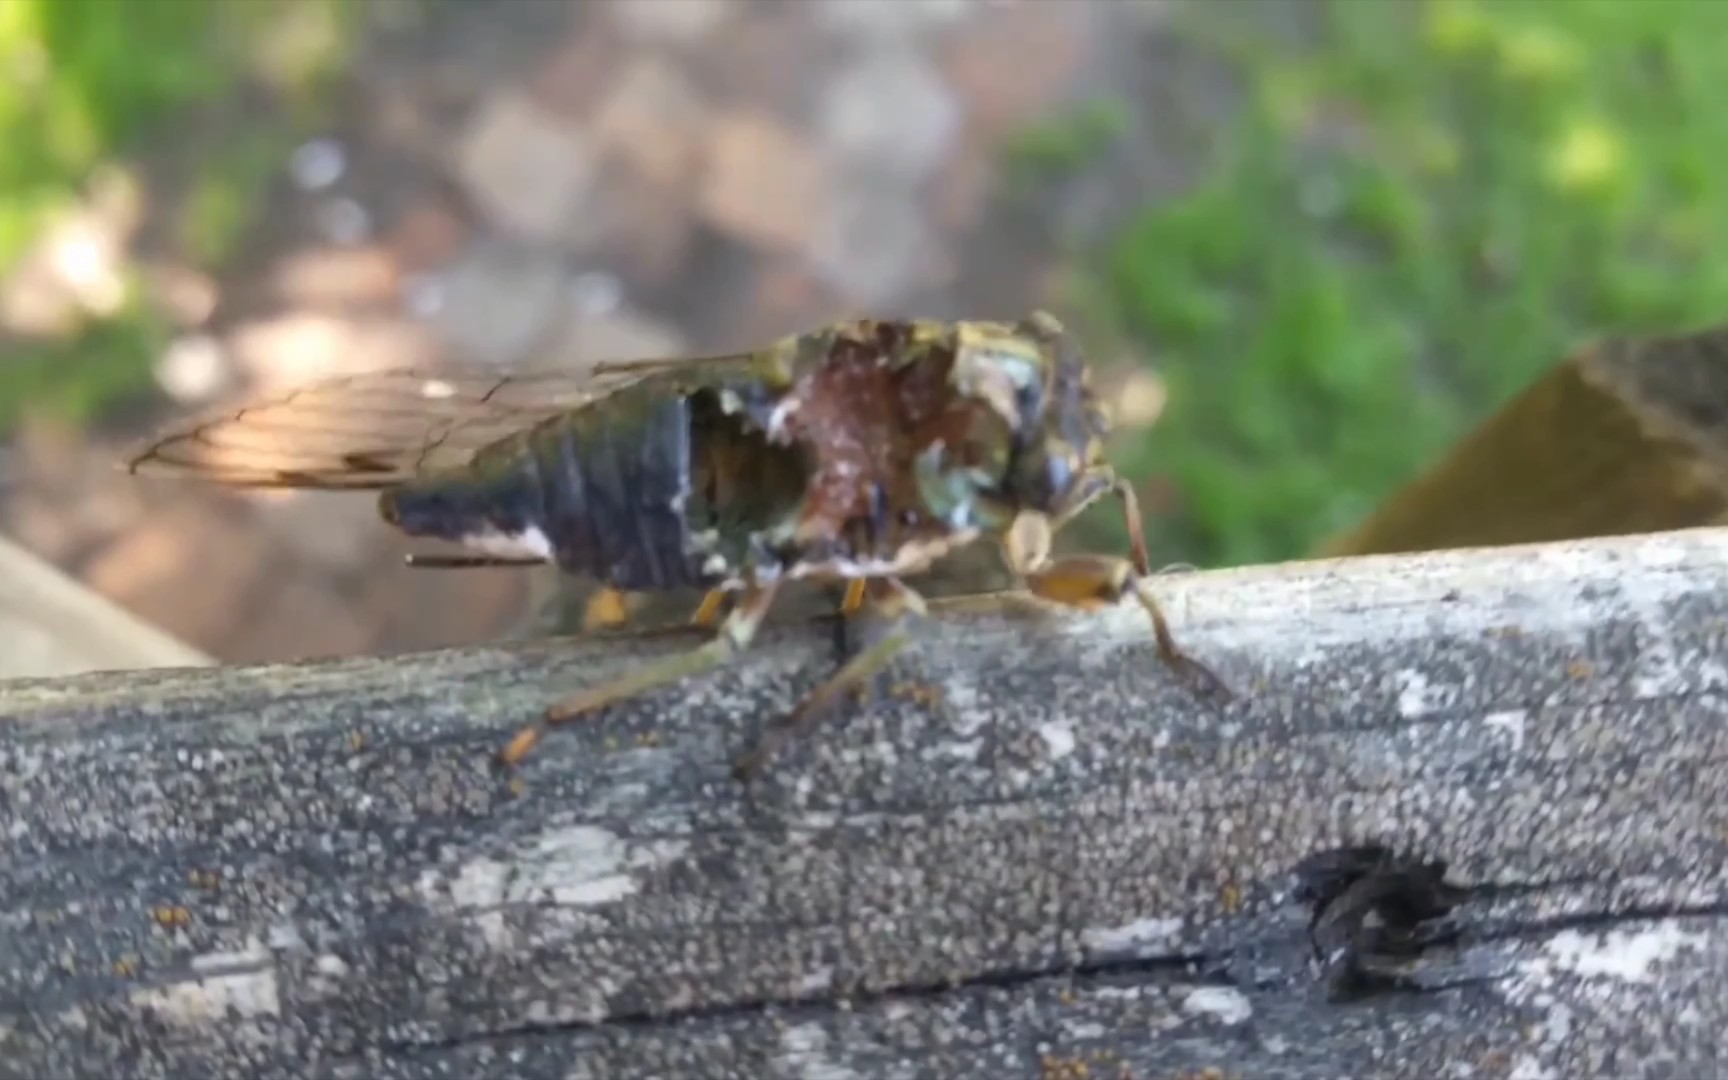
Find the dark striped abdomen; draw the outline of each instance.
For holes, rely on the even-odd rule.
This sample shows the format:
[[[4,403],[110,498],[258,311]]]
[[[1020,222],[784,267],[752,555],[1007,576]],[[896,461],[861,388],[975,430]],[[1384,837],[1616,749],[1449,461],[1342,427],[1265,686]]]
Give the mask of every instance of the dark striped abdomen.
[[[691,406],[687,396],[629,387],[591,408],[577,410],[483,449],[465,469],[423,477],[385,492],[379,501],[382,516],[409,535],[452,541],[495,556],[547,558],[564,570],[632,591],[707,585],[715,576],[701,572],[707,554],[691,551],[686,513],[691,472]]]
[[[568,572],[589,576],[626,590],[647,590],[707,584],[699,556],[691,555],[686,508],[689,500],[691,447],[691,407],[687,397],[629,388],[610,397],[596,407],[575,412],[538,430],[529,442],[529,454],[522,467],[535,472],[539,490],[538,523],[552,543],[555,560]]]

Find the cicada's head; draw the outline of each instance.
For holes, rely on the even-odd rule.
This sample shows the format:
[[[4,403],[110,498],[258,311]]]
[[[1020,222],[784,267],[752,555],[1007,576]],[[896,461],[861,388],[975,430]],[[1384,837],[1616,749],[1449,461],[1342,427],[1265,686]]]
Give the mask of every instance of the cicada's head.
[[[1109,489],[1116,479],[1105,455],[1109,421],[1091,386],[1083,355],[1077,342],[1052,315],[1041,311],[1015,323],[962,323],[956,347],[954,381],[960,392],[986,403],[987,433],[973,440],[972,469],[939,468],[936,462],[921,462],[921,479],[940,476],[952,489],[959,474],[972,478],[966,494],[978,524],[990,530],[1007,530],[1022,513],[1040,514],[1056,529]]]

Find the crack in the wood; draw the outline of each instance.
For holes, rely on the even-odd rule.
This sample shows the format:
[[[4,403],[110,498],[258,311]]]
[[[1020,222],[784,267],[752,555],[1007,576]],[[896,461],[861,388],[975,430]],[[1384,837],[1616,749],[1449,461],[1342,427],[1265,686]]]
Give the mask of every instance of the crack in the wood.
[[[940,1000],[961,992],[980,989],[1014,989],[1057,978],[1087,981],[1134,975],[1184,974],[1204,985],[1235,986],[1226,976],[1205,974],[1209,960],[1222,959],[1211,954],[1199,953],[1111,959],[1070,966],[980,973],[960,980],[918,983],[831,997],[761,997],[719,1004],[664,1010],[637,1009],[608,1016],[599,1022],[569,1021],[527,1024],[517,1027],[422,1041],[386,1040],[374,1049],[387,1053],[415,1055],[454,1049],[474,1043],[511,1039],[538,1039],[583,1032],[660,1027],[684,1023],[781,1014],[851,1011],[891,1002]],[[341,1060],[358,1060],[363,1054],[350,1054]]]
[[[853,994],[803,998],[770,996],[682,1009],[638,1009],[606,1016],[603,1020],[536,1023],[433,1040],[388,1040],[340,1059],[359,1062],[368,1052],[412,1056],[443,1052],[475,1044],[560,1037],[583,1032],[668,1027],[676,1024],[775,1015],[790,1020],[802,1015],[854,1011],[892,1002],[938,1001],[974,990],[1011,990],[1064,979],[1078,989],[1138,978],[1139,985],[1243,988],[1243,981],[1232,971],[1244,953],[1281,935],[1270,935],[1256,943],[1242,942],[1228,949],[1134,957],[1111,957],[1079,964],[980,973],[960,980],[909,984]],[[1728,917],[1728,901],[1702,905],[1651,905],[1611,911],[1593,911],[1533,920],[1489,930],[1464,925],[1437,935],[1429,944],[1459,947],[1510,940],[1539,941],[1563,930],[1607,928],[1666,919]],[[1433,996],[1499,981],[1505,975],[1482,975],[1415,983],[1395,989],[1403,995]],[[1255,993],[1287,991],[1311,981],[1311,975],[1292,969],[1248,988]],[[1489,883],[1467,887],[1484,895],[1532,892],[1547,885],[1498,885]]]

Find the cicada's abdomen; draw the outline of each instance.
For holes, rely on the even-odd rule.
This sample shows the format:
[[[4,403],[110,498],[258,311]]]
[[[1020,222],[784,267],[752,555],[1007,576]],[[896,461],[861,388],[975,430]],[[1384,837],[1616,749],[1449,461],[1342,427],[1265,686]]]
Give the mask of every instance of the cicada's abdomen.
[[[452,541],[494,556],[545,559],[565,570],[630,592],[713,586],[736,575],[752,550],[762,550],[758,537],[795,509],[802,492],[799,467],[788,450],[772,447],[741,418],[725,415],[714,392],[671,393],[651,382],[613,394],[597,406],[572,411],[483,450],[467,469],[410,482],[382,496],[383,516],[409,534]]]

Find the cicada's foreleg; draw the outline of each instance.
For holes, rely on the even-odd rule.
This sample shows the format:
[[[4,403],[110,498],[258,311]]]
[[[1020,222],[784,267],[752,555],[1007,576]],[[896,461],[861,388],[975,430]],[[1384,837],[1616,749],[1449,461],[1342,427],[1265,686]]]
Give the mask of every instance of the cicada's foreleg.
[[[854,655],[835,673],[805,696],[789,713],[770,725],[752,748],[736,760],[732,774],[741,781],[750,780],[782,744],[806,731],[816,714],[852,688],[860,685],[885,668],[909,643],[912,636],[911,619],[926,614],[926,604],[919,594],[895,579],[878,579],[872,607],[889,620],[888,628],[881,638]],[[850,603],[856,593],[859,602],[849,610],[862,606],[865,582],[859,581],[856,588],[849,585],[846,600]]]
[[[1006,545],[1007,557],[1035,596],[1087,611],[1116,603],[1131,591],[1152,620],[1159,659],[1215,696],[1228,699],[1234,695],[1214,672],[1179,648],[1167,620],[1150,589],[1150,561],[1135,494],[1127,482],[1118,479],[1110,490],[1122,506],[1131,546],[1130,559],[1090,554],[1049,559],[1049,533]]]
[[[589,632],[618,629],[626,625],[629,619],[629,599],[626,591],[610,587],[603,587],[590,597],[584,606],[582,629]]]
[[[628,698],[720,667],[749,647],[773,602],[776,588],[772,583],[765,587],[748,589],[712,639],[696,649],[663,658],[609,682],[586,690],[550,705],[540,723],[528,726],[517,734],[499,756],[509,766],[520,762],[533,748],[547,726],[568,722]]]
[[[850,616],[856,613],[862,606],[866,596],[868,580],[861,578],[849,580],[839,608],[841,616]]]
[[[697,609],[690,618],[690,624],[694,627],[702,629],[712,629],[718,624],[721,612],[730,594],[726,590],[716,589],[705,594]]]
[[[1162,610],[1151,593],[1148,581],[1139,574],[1128,560],[1118,557],[1082,555],[1057,559],[1036,570],[1022,571],[1029,590],[1040,598],[1083,610],[1094,610],[1117,602],[1131,591],[1151,618],[1158,652],[1161,660],[1179,673],[1198,682],[1209,692],[1228,698],[1232,695],[1221,679],[1207,667],[1184,652],[1177,644]]]

